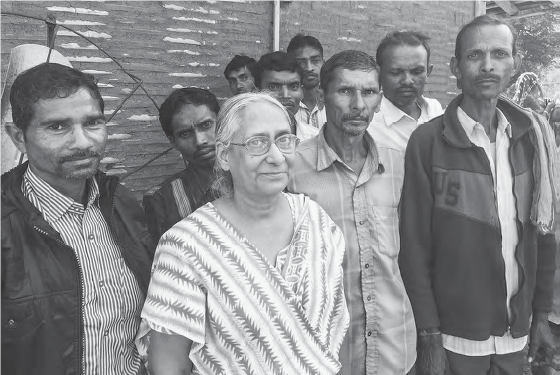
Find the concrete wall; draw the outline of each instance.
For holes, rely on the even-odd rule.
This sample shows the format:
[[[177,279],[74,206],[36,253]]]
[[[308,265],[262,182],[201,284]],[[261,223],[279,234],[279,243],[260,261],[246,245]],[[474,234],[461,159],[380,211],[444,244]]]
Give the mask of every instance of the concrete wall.
[[[48,11],[55,13],[59,23],[81,32],[118,60],[125,69],[142,79],[147,94],[138,89],[108,125],[110,139],[102,168],[110,174],[121,176],[137,168],[169,146],[157,119],[157,110],[152,101],[160,105],[173,88],[192,86],[207,88],[223,100],[230,95],[223,74],[224,67],[235,54],[242,53],[257,58],[273,49],[273,3],[267,1],[245,2],[205,2],[47,1],[36,2],[20,1],[1,1],[2,14],[8,12],[45,17]],[[326,58],[343,49],[361,49],[374,55],[377,44],[389,30],[411,28],[420,29],[432,37],[432,61],[435,66],[427,87],[428,96],[438,98],[445,106],[456,93],[455,82],[447,68],[458,29],[474,16],[474,2],[462,2],[352,2],[295,1],[281,3],[280,49],[284,50],[293,35],[301,31],[316,36],[324,45]],[[134,82],[97,48],[78,36],[59,28],[54,48],[70,59],[75,68],[90,72],[98,78],[108,114],[113,112],[134,86]],[[1,69],[3,86],[11,47],[25,43],[46,44],[46,26],[44,22],[3,14],[2,19]],[[147,191],[152,190],[166,177],[184,168],[179,153],[172,151],[123,181],[140,199]]]

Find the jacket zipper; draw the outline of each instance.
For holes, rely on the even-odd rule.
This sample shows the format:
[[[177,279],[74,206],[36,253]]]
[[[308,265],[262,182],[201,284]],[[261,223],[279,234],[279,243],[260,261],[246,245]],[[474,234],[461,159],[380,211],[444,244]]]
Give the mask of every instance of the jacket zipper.
[[[497,202],[497,194],[496,185],[494,179],[494,177],[491,172],[491,168],[490,161],[483,148],[475,145],[476,148],[484,153],[484,160],[486,161],[487,165],[490,170],[490,176],[492,181],[492,185],[494,200],[494,207],[496,212],[497,220],[499,225],[500,241],[500,248],[501,250],[502,239],[501,224],[499,214],[499,210]],[[506,286],[505,294],[507,299],[507,280],[505,280],[505,261],[503,257],[503,253],[501,252],[501,258],[504,271],[504,279]],[[509,314],[507,313],[508,307],[506,301],[506,332],[508,331],[509,325]]]
[[[73,248],[72,248],[54,236],[51,235],[45,231],[34,225],[33,227],[37,232],[54,240],[59,243],[65,247],[70,249],[78,267],[79,274],[80,290],[79,294],[80,304],[81,310],[80,308],[79,320],[81,328],[79,331],[79,334],[81,338],[82,345],[78,347],[78,352],[80,360],[80,366],[82,375],[85,371],[84,360],[84,354],[83,349],[85,346],[85,337],[83,334],[83,325],[82,314],[84,309],[83,302],[83,295],[84,291],[83,276],[82,268],[80,262],[75,253]]]

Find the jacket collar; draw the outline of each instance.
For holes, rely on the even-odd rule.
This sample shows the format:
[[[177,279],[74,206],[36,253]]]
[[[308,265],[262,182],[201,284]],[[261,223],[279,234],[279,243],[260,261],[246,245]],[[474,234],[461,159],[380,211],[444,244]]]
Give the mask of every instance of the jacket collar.
[[[443,116],[443,124],[444,126],[442,134],[445,139],[454,146],[464,148],[473,147],[468,137],[458,119],[457,110],[464,94],[460,94],[448,105]],[[498,100],[497,108],[501,110],[503,114],[511,126],[511,137],[513,141],[523,136],[531,129],[532,125],[531,116],[530,112],[514,103],[502,95]]]

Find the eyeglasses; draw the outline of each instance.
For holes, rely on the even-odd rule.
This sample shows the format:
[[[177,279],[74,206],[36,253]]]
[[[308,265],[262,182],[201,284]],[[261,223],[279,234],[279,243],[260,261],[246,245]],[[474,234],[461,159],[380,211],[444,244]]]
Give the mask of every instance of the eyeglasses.
[[[273,141],[268,137],[266,136],[255,136],[248,139],[243,143],[236,143],[230,142],[230,145],[243,146],[245,147],[250,155],[257,156],[263,155],[269,151],[272,144],[272,142],[276,145],[281,152],[285,154],[294,153],[300,141],[298,137],[292,134],[287,134],[280,136]]]

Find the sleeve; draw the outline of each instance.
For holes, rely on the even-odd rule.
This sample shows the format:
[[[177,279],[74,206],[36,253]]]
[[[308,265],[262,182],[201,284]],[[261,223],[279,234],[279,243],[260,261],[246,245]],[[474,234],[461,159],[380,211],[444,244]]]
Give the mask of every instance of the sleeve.
[[[152,329],[163,333],[181,335],[197,343],[204,343],[206,312],[206,295],[200,282],[194,263],[197,255],[194,250],[190,248],[190,244],[194,242],[183,228],[174,227],[164,234],[160,240],[156,251],[149,288],[141,316],[144,322]]]
[[[399,255],[399,265],[404,284],[412,306],[418,330],[441,326],[437,309],[432,284],[433,247],[432,228],[432,215],[434,204],[431,183],[431,166],[426,155],[426,151],[422,155],[422,150],[429,150],[430,142],[424,137],[420,137],[418,131],[415,131],[410,138],[405,155],[405,171],[403,187],[400,205],[400,229],[401,247]]]
[[[544,235],[539,233],[537,240],[538,252],[537,257],[536,283],[533,301],[533,312],[550,312],[552,308],[552,303],[554,288],[553,282],[557,263],[557,245],[554,233]]]

